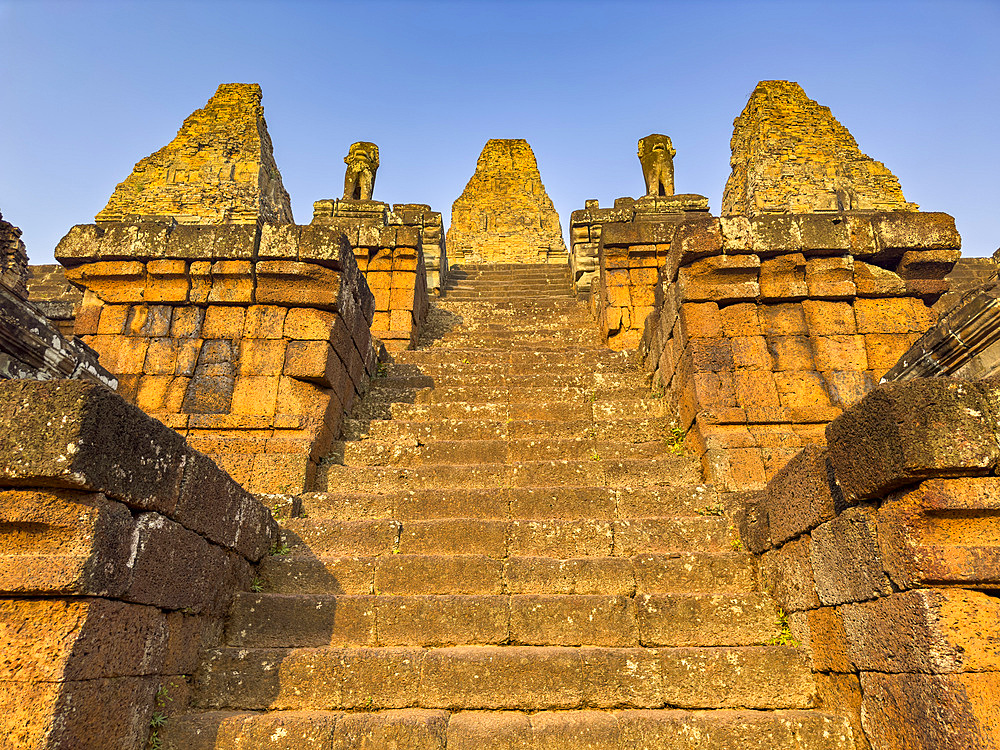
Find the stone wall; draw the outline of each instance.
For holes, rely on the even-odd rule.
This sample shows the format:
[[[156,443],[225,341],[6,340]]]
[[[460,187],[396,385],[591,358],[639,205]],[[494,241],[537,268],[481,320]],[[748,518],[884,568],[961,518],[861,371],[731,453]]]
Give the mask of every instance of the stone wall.
[[[874,750],[959,750],[1000,747],[1000,604],[994,592],[1000,582],[1000,475],[1000,382],[934,378],[881,386],[826,428],[827,444],[802,450],[749,505],[739,528],[744,545],[760,556],[763,583],[788,614],[789,636],[810,646],[822,704],[852,714],[860,749],[865,737]]]
[[[344,235],[337,230],[320,226],[188,226],[165,223],[105,224],[75,226],[56,248],[56,256],[67,268],[67,278],[87,290],[76,320],[76,333],[101,355],[101,363],[118,377],[121,395],[187,437],[192,446],[207,453],[240,483],[256,492],[300,492],[309,486],[319,461],[339,432],[341,421],[374,372],[377,357],[369,331],[375,304]]]
[[[21,239],[21,229],[3,220],[2,214],[0,214],[0,281],[13,293],[23,299],[27,297],[28,270],[28,260],[25,245]]]
[[[626,197],[617,199],[613,208],[600,208],[598,200],[586,200],[584,209],[572,212],[569,226],[570,244],[570,263],[577,295],[590,295],[593,282],[599,277],[600,265],[599,250],[603,225],[610,223],[620,223],[632,221],[634,217],[634,199]]]
[[[441,262],[447,269],[447,258],[441,245],[441,215],[427,206],[416,204],[402,204],[389,208],[388,204],[375,201],[324,200],[314,203],[313,226],[330,227],[344,232],[353,250],[356,261],[374,296],[375,308],[371,331],[391,352],[414,347],[428,310],[428,274],[426,270],[424,247],[436,253],[437,277],[440,283]]]
[[[72,336],[77,307],[82,302],[83,294],[79,289],[67,281],[64,268],[56,263],[45,265],[29,265],[28,298],[46,317],[52,326],[58,329],[65,336]]]
[[[467,263],[566,263],[568,259],[557,212],[542,183],[534,155],[528,143],[522,139],[490,139],[480,154],[474,174],[453,206],[447,241],[452,263],[459,265]]]
[[[931,305],[945,289],[944,277],[959,254],[960,238],[947,214],[899,213],[702,218],[677,224],[611,225],[604,230],[604,254],[619,253],[618,267],[628,267],[628,283],[617,294],[632,301],[622,314],[638,321],[647,316],[639,353],[655,380],[677,407],[679,426],[687,432],[687,445],[702,457],[707,478],[723,490],[760,489],[801,447],[821,441],[825,425],[859,400],[936,320]],[[635,305],[635,268],[655,255],[663,257],[658,293],[663,303],[652,309]],[[645,276],[638,294],[650,296]]]
[[[808,98],[798,83],[786,81],[761,81],[754,90],[742,114],[735,120],[732,140],[731,175],[724,190],[722,215],[787,212],[798,213],[861,210],[888,211],[916,210],[917,206],[905,201],[897,178],[882,164],[863,154],[849,131],[833,117],[829,109]]]
[[[146,745],[153,714],[187,703],[188,678],[197,667],[199,649],[216,644],[223,616],[234,593],[251,588],[255,566],[278,537],[270,512],[179,436],[102,386],[83,382],[17,380],[0,382],[0,448],[6,460],[0,466],[0,743],[5,747],[133,750]]]
[[[261,104],[261,90],[258,84],[222,84],[206,106],[188,117],[171,143],[136,164],[130,176],[118,185],[108,203],[95,219],[99,222],[148,220],[156,217],[170,217],[180,224],[255,224],[259,221],[284,224],[292,221],[290,202],[274,159]]]

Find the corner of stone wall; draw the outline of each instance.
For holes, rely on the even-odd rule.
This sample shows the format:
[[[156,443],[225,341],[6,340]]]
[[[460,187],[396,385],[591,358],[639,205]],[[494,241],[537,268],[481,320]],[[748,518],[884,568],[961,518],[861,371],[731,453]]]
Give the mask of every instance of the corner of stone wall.
[[[947,378],[929,378],[878,387],[826,427],[827,445],[807,447],[790,460],[744,510],[738,526],[744,546],[759,557],[763,584],[787,613],[792,635],[809,647],[822,705],[848,713],[861,744],[879,750],[931,750],[996,747],[1000,741],[996,697],[1000,684],[1000,606],[995,591],[1000,584],[1000,384],[997,380],[969,381]]]
[[[0,730],[6,747],[145,747],[153,713],[184,707],[200,649],[218,642],[223,617],[235,592],[251,589],[256,566],[276,541],[278,530],[269,510],[181,437],[101,385],[76,381],[9,380],[0,382],[0,443],[5,459],[0,469],[0,647],[3,676],[0,680]]]
[[[121,395],[181,434],[251,491],[297,493],[307,489],[355,399],[366,391],[378,357],[369,332],[376,304],[342,231],[317,225],[180,225],[171,222],[105,223],[73,227],[55,250],[69,279],[86,291],[75,322],[77,334],[101,355],[101,363],[117,376]]]
[[[441,215],[422,204],[401,204],[390,210],[388,205],[377,201],[323,200],[315,203],[312,226],[326,227],[343,231],[354,253],[356,261],[374,296],[374,312],[370,331],[390,352],[414,348],[430,304],[428,291],[430,279],[426,263],[428,251],[435,268],[437,284],[441,283],[442,261],[447,274],[447,258],[444,254],[441,226]]]
[[[675,404],[690,448],[702,457],[707,480],[723,491],[759,490],[803,446],[821,442],[825,425],[867,393],[937,318],[931,305],[948,288],[944,278],[959,255],[960,239],[949,215],[913,212],[765,215],[753,218],[696,216],[677,223],[606,224],[601,244],[601,328],[613,348],[640,348],[649,371]]]

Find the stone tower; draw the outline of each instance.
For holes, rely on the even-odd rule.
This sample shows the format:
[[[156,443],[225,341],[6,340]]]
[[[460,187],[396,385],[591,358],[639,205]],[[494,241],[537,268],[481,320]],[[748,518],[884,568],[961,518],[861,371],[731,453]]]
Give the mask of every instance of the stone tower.
[[[258,84],[221,84],[203,109],[197,110],[187,118],[176,136],[168,145],[137,163],[129,177],[118,185],[105,208],[96,217],[97,222],[142,220],[152,220],[169,217],[181,224],[220,224],[289,223],[293,221],[289,196],[284,187],[274,159],[261,104],[261,89]]]
[[[732,141],[732,172],[725,189],[722,205],[722,215],[740,214],[837,212],[849,210],[914,211],[918,207],[904,199],[898,179],[883,165],[861,152],[853,136],[834,118],[829,109],[808,98],[799,84],[787,81],[762,81],[757,85],[741,115],[735,120]]]
[[[452,263],[567,263],[567,255],[557,212],[543,185],[532,149],[524,139],[490,139],[480,154],[474,174],[453,206],[451,223],[446,239]]]

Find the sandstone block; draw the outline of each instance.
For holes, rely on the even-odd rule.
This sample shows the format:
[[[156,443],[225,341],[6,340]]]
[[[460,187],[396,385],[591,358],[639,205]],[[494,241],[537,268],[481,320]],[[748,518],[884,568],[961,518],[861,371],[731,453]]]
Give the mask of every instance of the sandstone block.
[[[810,531],[820,524],[833,518],[843,503],[839,488],[836,484],[825,448],[814,446],[805,448],[790,461],[770,481],[764,498],[772,542],[781,544],[802,533]]]
[[[218,613],[225,601],[232,563],[221,548],[211,544],[195,533],[157,513],[143,513],[136,520],[135,558],[131,584],[124,596],[127,600],[171,610],[189,609],[194,612]]]
[[[716,256],[697,261],[680,269],[678,280],[681,298],[692,302],[703,301],[728,302],[751,301],[756,299],[760,293],[758,278],[761,260],[755,255],[737,255],[735,256]]]
[[[102,495],[61,490],[11,490],[0,493],[0,517],[3,521],[3,553],[0,557],[0,590],[23,594],[60,594],[120,596],[129,585],[131,571],[128,565],[129,549],[134,532],[134,525],[130,514],[124,505],[106,500]]]
[[[680,316],[686,335],[691,338],[705,337],[710,338],[718,338],[722,336],[720,312],[718,305],[712,301],[705,303],[685,303],[680,306]]]
[[[314,263],[307,263],[291,261],[262,261],[257,264],[256,271],[257,280],[256,301],[261,304],[292,306],[307,306],[330,310],[337,310],[340,303],[341,290],[339,272]]]
[[[920,589],[891,595],[858,604],[845,604],[840,610],[848,640],[852,661],[862,671],[922,673],[936,673],[1000,671],[1000,640],[995,627],[1000,609],[1000,603],[985,593],[960,589]]]
[[[903,296],[906,291],[906,283],[898,274],[874,265],[855,260],[853,266],[853,280],[859,297],[882,297]]]
[[[815,370],[813,351],[808,336],[767,336],[766,341],[772,361],[772,368],[776,371],[810,371]]]
[[[807,335],[810,331],[802,304],[786,303],[785,304],[759,305],[759,314],[764,334],[768,336],[787,335]]]
[[[277,538],[278,528],[269,511],[257,498],[250,494],[223,472],[210,459],[194,452],[187,458],[175,516],[178,522],[218,544],[234,550],[251,562],[259,561]]]
[[[884,572],[878,544],[875,510],[867,505],[847,509],[836,518],[814,529],[811,536],[810,559],[815,574],[816,588],[820,601],[825,605],[834,605],[871,599],[891,592],[892,587]]]
[[[1000,742],[1000,709],[994,698],[1000,688],[1000,672],[950,675],[886,674],[864,672],[861,676],[864,728],[874,747],[898,747],[916,750],[963,750],[976,747],[988,748]]]
[[[733,360],[736,368],[770,371],[773,363],[765,338],[758,335],[756,336],[734,336],[729,339],[733,354]]]
[[[593,645],[623,647],[639,645],[635,602],[629,597],[590,595],[516,595],[511,597],[510,637],[517,643],[548,646]]]
[[[752,251],[762,256],[768,256],[783,253],[794,253],[802,248],[800,224],[796,217],[773,215],[757,215],[750,218],[750,235]]]
[[[783,299],[800,299],[805,297],[810,293],[806,283],[806,262],[804,256],[800,253],[793,253],[761,261],[760,269],[760,295],[764,300]]]
[[[891,212],[876,215],[873,220],[873,228],[880,247],[890,250],[917,250],[956,249],[961,247],[961,239],[956,229],[953,217],[943,213],[925,212]]]
[[[754,303],[738,303],[725,306],[720,310],[722,330],[726,337],[745,336],[759,336],[762,332],[758,311],[758,305]]]
[[[158,674],[164,662],[167,633],[164,614],[155,608],[103,599],[0,600],[0,648],[5,656],[0,672],[0,681],[14,680],[23,684],[151,675]]]
[[[859,333],[865,334],[906,333],[924,333],[935,321],[935,312],[919,300],[907,297],[905,298],[871,299],[858,299],[854,304]]]
[[[805,280],[808,287],[809,297],[821,299],[850,299],[854,297],[857,291],[854,283],[853,260],[850,256],[835,256],[833,257],[814,257],[809,259],[806,264]]]
[[[115,678],[47,683],[37,683],[30,689],[21,681],[0,681],[0,731],[6,742],[17,748],[55,747],[93,747],[122,749],[140,747],[148,736],[150,716],[159,682],[158,677],[121,677]]]
[[[780,607],[789,613],[811,609],[821,605],[816,592],[817,586],[810,557],[810,539],[807,534],[799,538],[765,552],[761,559],[761,579],[764,589],[773,596]]]
[[[887,572],[897,586],[904,588],[944,583],[970,586],[991,585],[1000,581],[1000,544],[995,531],[995,519],[1000,506],[1000,480],[992,477],[926,480],[913,489],[890,496],[878,510],[879,546]]]
[[[887,492],[929,475],[956,476],[986,473],[995,463],[1000,453],[992,425],[983,423],[983,415],[989,413],[985,399],[970,383],[946,378],[933,378],[882,386],[865,396],[861,402],[834,420],[826,429],[832,465],[847,502],[852,503],[871,498],[884,497]]]
[[[737,513],[737,526],[739,533],[739,538],[748,549],[755,554],[760,554],[771,547],[771,541],[767,505],[763,496],[756,493],[747,493],[748,497],[742,509]]]
[[[810,339],[814,354],[815,366],[820,371],[843,370],[863,371],[869,368],[867,357],[864,337],[857,335],[836,335],[832,336],[815,336]]]
[[[840,608],[832,607],[822,607],[809,610],[806,614],[809,633],[809,644],[813,657],[813,670],[819,672],[847,673],[854,669],[843,619]]]
[[[248,305],[253,301],[254,285],[250,261],[236,260],[214,261],[211,266],[211,288],[208,298],[209,303],[224,304]],[[192,280],[192,293],[196,291]]]
[[[100,491],[133,507],[171,513],[178,494],[185,447],[181,437],[105,388],[79,381],[8,381],[0,385],[0,396],[6,408],[0,422],[0,447],[7,458],[0,470],[0,477],[10,485],[29,486],[41,484]]]
[[[347,714],[337,719],[331,750],[381,750],[385,748],[407,748],[411,750],[445,750],[449,736],[449,714],[443,711],[414,709],[405,709],[368,713]]]

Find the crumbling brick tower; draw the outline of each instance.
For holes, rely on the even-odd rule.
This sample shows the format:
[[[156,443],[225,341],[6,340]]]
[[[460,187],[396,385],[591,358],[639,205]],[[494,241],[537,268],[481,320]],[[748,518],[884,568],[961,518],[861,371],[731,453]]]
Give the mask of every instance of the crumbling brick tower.
[[[478,159],[475,172],[460,196],[453,204],[451,223],[446,237],[452,263],[456,264],[479,263],[567,263],[568,259],[557,212],[542,183],[534,155],[528,143],[522,139],[490,139],[484,147]]]

